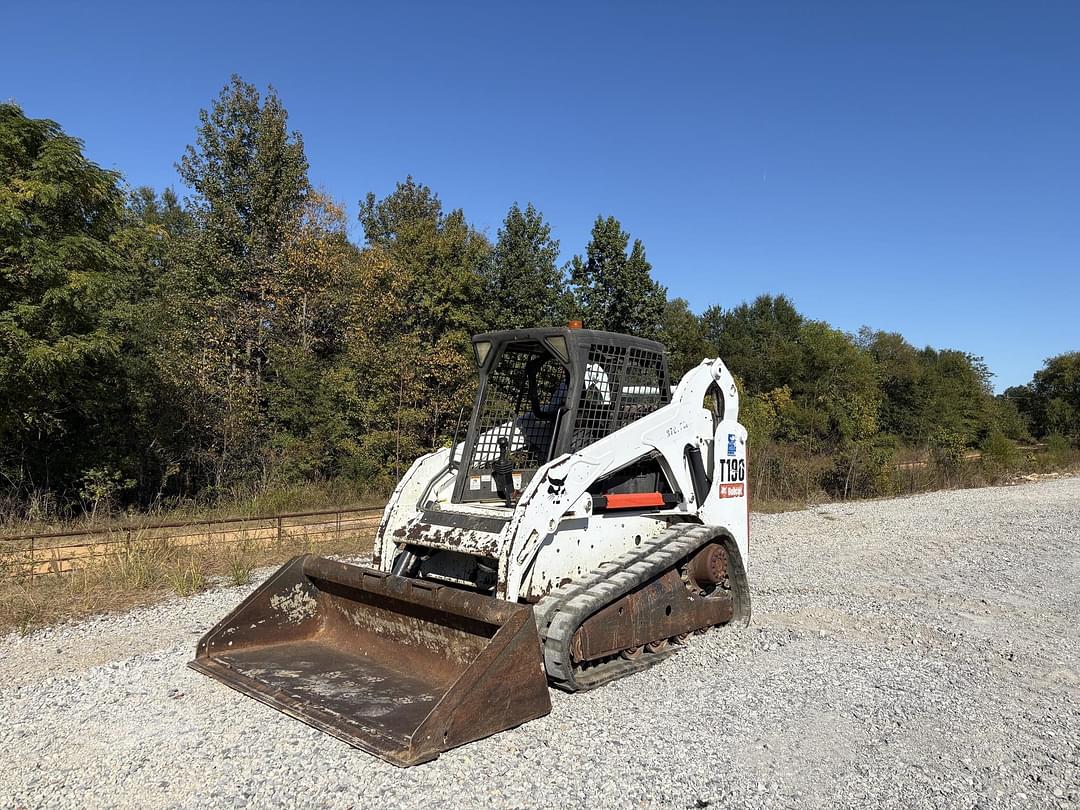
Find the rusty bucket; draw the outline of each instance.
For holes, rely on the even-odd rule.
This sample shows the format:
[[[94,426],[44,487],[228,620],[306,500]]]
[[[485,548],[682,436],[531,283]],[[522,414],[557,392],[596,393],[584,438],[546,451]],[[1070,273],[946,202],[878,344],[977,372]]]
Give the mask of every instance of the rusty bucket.
[[[307,555],[289,561],[199,641],[192,668],[398,766],[414,765],[436,758],[441,752],[548,714],[551,707],[532,608],[453,588]]]

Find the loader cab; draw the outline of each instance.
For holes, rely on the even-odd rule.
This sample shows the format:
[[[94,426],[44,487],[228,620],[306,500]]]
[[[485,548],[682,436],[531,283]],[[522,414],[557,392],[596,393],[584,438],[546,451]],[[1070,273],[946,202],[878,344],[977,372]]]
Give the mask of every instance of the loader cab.
[[[541,328],[492,332],[473,337],[473,348],[480,375],[477,396],[459,461],[453,502],[502,502],[497,481],[510,470],[513,491],[522,492],[538,469],[560,455],[577,451],[667,404],[671,400],[665,349],[657,342],[614,333],[572,328]]]

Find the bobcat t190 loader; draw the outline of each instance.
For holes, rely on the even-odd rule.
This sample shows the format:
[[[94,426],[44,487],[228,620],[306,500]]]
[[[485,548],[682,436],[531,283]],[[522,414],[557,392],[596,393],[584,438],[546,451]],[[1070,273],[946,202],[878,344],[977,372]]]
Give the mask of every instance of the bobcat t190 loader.
[[[193,668],[396,765],[410,765],[434,759],[441,752],[549,713],[548,683],[566,691],[587,690],[649,667],[676,651],[690,633],[749,620],[750,602],[745,570],[748,541],[746,432],[739,422],[735,380],[720,360],[705,360],[670,389],[663,345],[645,339],[575,328],[538,328],[481,334],[473,339],[480,385],[464,440],[418,459],[399,482],[384,512],[370,568],[305,555],[288,562],[199,642]]]

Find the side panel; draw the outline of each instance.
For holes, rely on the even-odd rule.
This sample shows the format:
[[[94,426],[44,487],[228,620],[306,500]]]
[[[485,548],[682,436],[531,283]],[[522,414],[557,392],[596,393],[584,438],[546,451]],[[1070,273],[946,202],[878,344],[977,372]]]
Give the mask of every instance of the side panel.
[[[385,508],[373,551],[372,567],[378,570],[390,571],[395,551],[395,532],[404,528],[423,506],[421,502],[442,478],[450,478],[453,474],[447,471],[450,449],[445,448],[418,458],[398,483]]]
[[[520,593],[529,601],[536,601],[557,587],[579,578],[602,563],[616,558],[644,542],[648,542],[669,528],[666,520],[629,514],[609,513],[562,519],[556,533],[549,533],[540,544],[533,565],[527,575],[527,582]]]
[[[722,402],[722,415],[715,427],[711,448],[711,468],[707,470],[710,480],[710,492],[699,507],[698,517],[707,525],[723,526],[730,532],[738,547],[745,572],[749,571],[749,472],[747,464],[747,431],[739,421],[739,395],[735,381],[729,370],[717,359],[714,366],[715,390]]]
[[[747,431],[737,420],[726,418],[717,425],[713,447],[713,461],[709,494],[699,509],[698,516],[704,524],[724,527],[729,530],[737,545],[744,564],[748,568],[749,553],[748,500],[749,487],[746,451],[747,447]]]

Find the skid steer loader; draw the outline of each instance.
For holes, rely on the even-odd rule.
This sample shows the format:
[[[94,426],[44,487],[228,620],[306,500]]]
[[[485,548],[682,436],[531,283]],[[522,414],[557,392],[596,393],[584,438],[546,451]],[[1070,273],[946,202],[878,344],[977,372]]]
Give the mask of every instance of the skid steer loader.
[[[578,328],[539,328],[487,333],[472,339],[480,384],[464,440],[419,458],[401,479],[386,506],[369,568],[306,555],[287,563],[199,641],[193,668],[367,751],[402,766],[426,762],[448,749],[540,717],[550,711],[548,684],[567,691],[588,690],[651,666],[677,651],[691,633],[749,621],[746,432],[738,421],[738,395],[733,377],[720,360],[705,360],[670,388],[664,347],[654,341]]]

